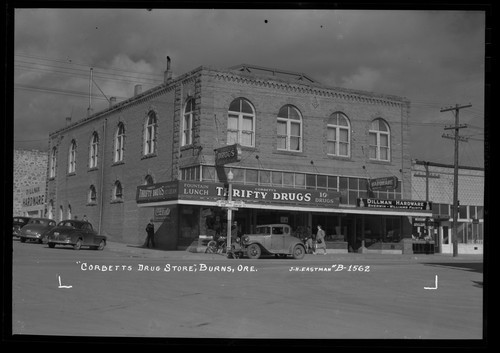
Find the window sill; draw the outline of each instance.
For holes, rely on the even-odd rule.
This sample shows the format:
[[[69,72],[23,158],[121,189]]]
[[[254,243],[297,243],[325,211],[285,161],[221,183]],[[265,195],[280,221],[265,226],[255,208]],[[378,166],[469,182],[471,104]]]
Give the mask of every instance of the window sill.
[[[119,204],[125,202],[122,200],[113,200],[109,203],[114,204]]]
[[[352,158],[349,156],[340,156],[328,154],[327,153],[327,157],[330,159],[346,161],[352,161]]]
[[[392,165],[391,161],[380,160],[370,159],[368,161],[369,163],[378,164],[388,165]]]
[[[125,164],[125,163],[122,159],[122,161],[112,162],[114,163],[110,166],[116,166]]]
[[[97,206],[97,203],[95,202],[89,202],[91,203],[87,203],[86,206]]]
[[[76,172],[69,172],[71,173],[67,173],[68,178],[69,177],[77,175],[76,174]]]
[[[280,154],[284,155],[295,156],[306,157],[302,151],[294,151],[280,150],[276,150],[271,153],[276,154]]]
[[[89,168],[88,171],[88,172],[97,171],[98,169],[98,167],[91,167],[93,168]]]
[[[157,154],[155,153],[151,153],[153,154],[143,155],[141,158],[141,160],[152,158],[157,156]]]

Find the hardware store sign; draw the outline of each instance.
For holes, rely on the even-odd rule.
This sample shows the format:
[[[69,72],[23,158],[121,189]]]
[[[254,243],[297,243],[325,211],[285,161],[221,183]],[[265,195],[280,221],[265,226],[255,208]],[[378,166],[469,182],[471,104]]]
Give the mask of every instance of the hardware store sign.
[[[411,210],[432,210],[432,203],[430,202],[409,200],[387,200],[383,199],[363,198],[357,198],[357,207],[378,208],[404,209]]]
[[[340,193],[335,191],[323,191],[302,189],[282,188],[267,186],[261,186],[232,184],[232,201],[240,200],[246,203],[265,204],[282,204],[317,207],[338,207],[340,199]],[[137,203],[143,203],[176,200],[185,200],[216,201],[228,198],[228,190],[227,186],[221,183],[211,183],[192,181],[176,181],[145,186],[143,185],[137,187],[137,195],[136,199]]]

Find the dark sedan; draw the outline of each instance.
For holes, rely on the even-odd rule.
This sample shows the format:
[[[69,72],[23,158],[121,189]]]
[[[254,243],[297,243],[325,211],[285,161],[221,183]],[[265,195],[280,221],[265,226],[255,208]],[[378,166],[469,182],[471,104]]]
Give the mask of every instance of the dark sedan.
[[[20,229],[25,225],[28,223],[31,218],[32,217],[19,216],[15,216],[17,217],[13,217],[13,236],[20,238],[19,237]]]
[[[20,241],[24,243],[27,240],[38,241],[36,242],[43,243],[44,238],[49,230],[56,226],[56,222],[54,220],[46,218],[31,218],[26,225],[21,228],[19,235]]]
[[[103,250],[106,244],[106,236],[97,234],[97,232],[93,229],[92,224],[86,221],[78,220],[65,220],[60,222],[57,226],[50,230],[47,234],[47,242],[49,247],[53,248],[57,245],[64,245],[71,246],[76,250],[78,250],[82,247],[88,247],[97,250]]]

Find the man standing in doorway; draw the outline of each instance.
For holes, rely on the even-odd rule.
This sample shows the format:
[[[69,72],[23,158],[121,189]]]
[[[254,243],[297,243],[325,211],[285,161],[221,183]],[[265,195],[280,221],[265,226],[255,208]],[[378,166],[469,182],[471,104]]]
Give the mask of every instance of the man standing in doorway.
[[[154,228],[153,219],[150,219],[150,221],[147,225],[146,229],[147,235],[146,244],[145,244],[149,249],[149,245],[151,241],[152,248],[155,248],[154,235]]]

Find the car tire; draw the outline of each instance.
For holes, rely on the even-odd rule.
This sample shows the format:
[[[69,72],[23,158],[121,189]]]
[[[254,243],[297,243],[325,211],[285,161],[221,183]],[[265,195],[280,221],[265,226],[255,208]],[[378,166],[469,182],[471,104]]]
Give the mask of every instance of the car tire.
[[[103,250],[105,246],[105,241],[103,240],[101,240],[99,244],[96,248],[96,250]]]
[[[26,238],[22,237],[20,237],[20,241],[21,243],[25,243],[26,242]]]
[[[292,254],[294,259],[300,259],[304,258],[305,254],[305,249],[303,246],[299,245],[295,245],[293,249],[293,253]]]
[[[81,239],[78,239],[76,243],[75,243],[73,247],[75,251],[76,250],[80,250],[82,245],[82,243]]]
[[[54,248],[55,247],[55,243],[50,243],[49,241],[48,246],[50,248]]]
[[[258,259],[261,255],[261,249],[259,245],[256,244],[252,244],[247,247],[247,256],[251,259]]]

